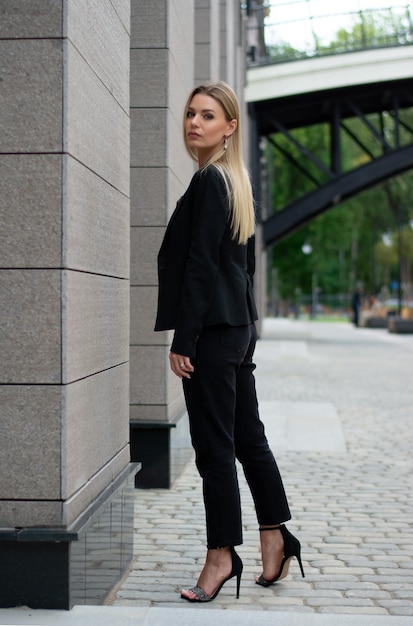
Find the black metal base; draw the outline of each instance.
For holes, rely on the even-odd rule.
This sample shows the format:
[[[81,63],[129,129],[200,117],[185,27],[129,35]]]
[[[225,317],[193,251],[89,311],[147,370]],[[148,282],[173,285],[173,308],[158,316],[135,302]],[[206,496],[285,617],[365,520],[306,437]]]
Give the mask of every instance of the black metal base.
[[[139,488],[170,488],[181,473],[185,466],[192,457],[193,451],[190,440],[187,416],[186,414],[174,423],[152,422],[130,422],[130,438],[131,460],[142,462],[142,470],[136,475],[135,486]]]
[[[388,329],[391,333],[406,334],[413,334],[413,319],[405,319],[399,316],[390,316],[388,324]]]
[[[53,609],[70,609],[76,604],[101,604],[122,576],[133,556],[133,519],[134,501],[133,490],[135,473],[141,468],[138,464],[131,464],[118,478],[69,529],[37,528],[5,529],[0,531],[0,607],[28,606],[32,608]]]
[[[368,328],[388,328],[388,318],[386,317],[370,317],[365,320],[365,327]]]

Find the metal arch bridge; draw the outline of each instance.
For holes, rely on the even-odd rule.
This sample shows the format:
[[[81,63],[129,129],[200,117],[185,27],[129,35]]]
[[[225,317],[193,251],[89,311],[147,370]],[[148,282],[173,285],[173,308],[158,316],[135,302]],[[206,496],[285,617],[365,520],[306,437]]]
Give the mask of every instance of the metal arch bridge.
[[[328,182],[320,183],[302,165],[294,164],[313,180],[316,186],[315,190],[300,198],[266,219],[262,219],[263,247],[270,247],[317,216],[363,190],[413,167],[413,128],[403,119],[402,112],[413,107],[413,44],[389,48],[373,49],[250,68],[247,72],[245,97],[249,110],[251,134],[252,178],[258,204],[262,203],[260,156],[259,144],[262,137],[266,137],[282,151],[276,142],[277,134],[281,134],[318,168]],[[330,162],[328,166],[293,137],[291,130],[321,123],[328,123],[330,135]],[[349,134],[366,154],[368,162],[350,171],[342,172],[343,133]],[[382,149],[378,157],[349,128],[347,120],[357,117]],[[381,116],[386,111],[392,120],[392,133],[380,125],[373,124],[367,116],[375,111]],[[411,139],[402,143],[400,135],[402,130]],[[284,157],[294,163],[293,158],[284,152]]]

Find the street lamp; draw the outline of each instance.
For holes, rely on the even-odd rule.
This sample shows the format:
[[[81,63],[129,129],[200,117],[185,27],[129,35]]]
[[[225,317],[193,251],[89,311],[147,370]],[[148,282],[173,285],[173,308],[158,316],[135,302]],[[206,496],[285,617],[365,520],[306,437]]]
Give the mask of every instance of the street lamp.
[[[317,279],[317,274],[316,267],[314,261],[314,268],[312,272],[312,300],[310,318],[315,319],[316,315],[317,307],[317,296],[318,292]],[[313,250],[311,244],[305,242],[301,249],[304,254],[307,255],[311,254]]]

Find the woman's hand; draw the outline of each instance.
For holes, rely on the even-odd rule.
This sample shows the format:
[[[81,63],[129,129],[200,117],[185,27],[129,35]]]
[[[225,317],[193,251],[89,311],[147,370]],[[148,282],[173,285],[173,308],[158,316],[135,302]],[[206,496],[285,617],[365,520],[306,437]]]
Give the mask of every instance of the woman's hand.
[[[169,354],[170,366],[173,372],[180,378],[186,378],[190,379],[190,373],[194,371],[194,367],[192,365],[189,357],[170,352]]]

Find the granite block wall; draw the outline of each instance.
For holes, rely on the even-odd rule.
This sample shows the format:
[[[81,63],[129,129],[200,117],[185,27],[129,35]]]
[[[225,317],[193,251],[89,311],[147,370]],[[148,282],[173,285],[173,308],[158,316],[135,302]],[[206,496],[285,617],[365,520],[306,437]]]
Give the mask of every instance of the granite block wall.
[[[129,396],[129,279],[130,257],[129,230],[129,59],[130,17],[128,0],[24,0],[0,2],[0,52],[3,95],[0,107],[0,323],[0,527],[28,526],[68,527],[129,464],[128,400]]]
[[[0,107],[0,560],[9,555],[8,568],[19,576],[19,585],[7,586],[10,571],[2,571],[2,607],[20,603],[32,606],[70,608],[70,599],[56,606],[51,598],[62,591],[59,577],[53,577],[54,553],[93,517],[99,529],[101,511],[116,493],[125,504],[127,497],[120,486],[137,468],[130,464],[129,424],[154,424],[163,428],[165,484],[177,477],[187,459],[188,431],[180,381],[170,373],[168,360],[171,332],[153,333],[157,289],[156,254],[176,202],[187,186],[196,168],[186,153],[182,139],[182,113],[188,93],[200,81],[227,79],[242,95],[243,80],[240,45],[240,5],[234,0],[0,0],[0,71],[2,96]],[[60,564],[64,579],[70,567],[71,587],[90,579],[84,559],[85,536],[77,535],[79,558],[66,547]],[[122,535],[129,539],[119,548],[127,554],[115,576],[119,578],[131,555],[132,514],[122,515]],[[29,543],[18,540],[21,532],[32,538]],[[158,451],[155,446],[147,459],[152,462]],[[108,582],[100,597],[104,596],[114,582]]]
[[[241,73],[239,66],[242,25],[240,4],[234,0],[174,0],[167,2],[160,0],[149,3],[132,0],[131,37],[131,402],[130,417],[132,423],[143,422],[175,423],[186,413],[180,381],[170,373],[168,357],[172,332],[153,333],[156,312],[157,282],[156,258],[166,226],[178,199],[185,190],[196,168],[184,149],[182,129],[183,109],[188,94],[196,84],[223,79],[229,81],[242,98],[243,82],[238,80]]]
[[[194,69],[193,60],[194,12],[193,0],[167,2],[159,0],[149,3],[132,0],[131,67],[131,269],[131,421],[167,422],[181,416],[185,409],[179,381],[173,381],[169,372],[168,358],[170,333],[154,333],[157,291],[157,268],[156,259],[166,225],[178,198],[183,192],[193,173],[193,166],[185,151],[182,140],[182,117],[185,100],[193,85]]]

